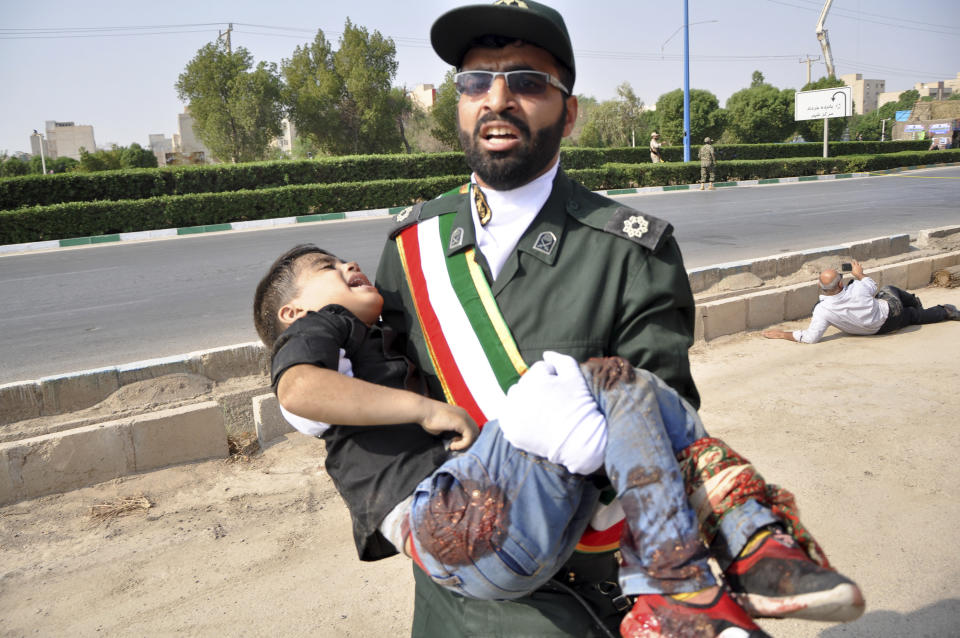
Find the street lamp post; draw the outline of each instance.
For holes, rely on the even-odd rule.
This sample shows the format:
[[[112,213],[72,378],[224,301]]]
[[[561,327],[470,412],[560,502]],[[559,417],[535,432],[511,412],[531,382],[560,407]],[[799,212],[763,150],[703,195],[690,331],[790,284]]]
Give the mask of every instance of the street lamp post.
[[[684,70],[684,161],[690,161],[690,118],[689,113],[690,109],[689,102],[690,98],[689,93],[689,27],[693,25],[707,23],[718,22],[718,20],[708,20],[690,23],[687,0],[684,0],[684,20],[682,25],[675,31],[671,35],[661,46],[661,57],[663,57],[663,52],[666,45],[681,29],[684,31],[684,52],[683,56]]]
[[[46,174],[45,159],[44,155],[43,146],[43,136],[34,128],[34,136],[36,136],[38,140],[38,145],[41,158],[42,172],[45,176]]]
[[[881,142],[885,141],[885,122],[892,118],[886,118],[881,120],[882,124]]]

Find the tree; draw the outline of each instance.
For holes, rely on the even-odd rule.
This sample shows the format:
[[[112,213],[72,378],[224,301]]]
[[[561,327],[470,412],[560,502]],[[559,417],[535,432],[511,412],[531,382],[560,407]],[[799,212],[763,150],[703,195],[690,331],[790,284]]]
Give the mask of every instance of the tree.
[[[706,90],[692,89],[690,93],[690,113],[691,139],[692,143],[699,143],[706,137],[719,138],[723,131],[725,120],[725,113],[719,106],[719,101],[714,94]],[[659,96],[656,105],[656,110],[658,131],[665,143],[678,145],[683,143],[683,92],[681,88]]]
[[[252,57],[242,46],[231,52],[221,40],[204,46],[188,64],[175,86],[179,98],[188,104],[190,114],[194,120],[194,131],[216,157],[234,162],[253,161],[265,157],[269,143],[281,134],[281,121],[283,114],[281,82],[275,64],[260,62],[254,69]]]
[[[78,170],[84,172],[94,172],[108,170],[116,170],[122,168],[120,161],[119,154],[106,151],[95,151],[91,153],[83,147],[79,148],[80,162]]]
[[[874,111],[851,118],[850,126],[851,139],[856,139],[857,135],[862,135],[864,140],[880,141],[885,129],[887,138],[890,137],[893,121],[883,125],[883,120],[893,120],[897,111],[911,110],[919,98],[919,93],[915,90],[900,92],[897,101],[886,103]]]
[[[129,147],[120,149],[120,163],[125,168],[156,168],[158,165],[158,160],[152,151],[144,149],[137,143],[132,143]]]
[[[916,102],[920,100],[919,92],[916,90],[908,90],[900,93],[896,102],[889,102],[880,107],[878,111],[881,118],[890,118],[894,117],[897,111],[901,111],[912,110]]]
[[[579,145],[591,147],[614,147],[633,146],[639,140],[641,145],[645,145],[644,134],[649,133],[650,127],[649,117],[644,117],[644,105],[642,99],[637,96],[629,83],[625,82],[617,87],[617,98],[592,105],[579,137]]]
[[[591,109],[588,120],[583,126],[579,139],[580,145],[592,148],[614,147],[628,145],[618,119],[618,110],[616,101],[608,100],[599,103]]]
[[[823,119],[799,121],[795,123],[795,130],[809,141],[823,140]],[[838,141],[842,139],[843,134],[847,127],[849,118],[831,118],[828,126],[829,140]],[[826,76],[803,86],[802,91],[816,90],[844,86],[843,81],[833,77]]]
[[[581,142],[582,133],[586,124],[590,119],[591,111],[599,104],[595,97],[582,95],[577,95],[578,103],[578,113],[571,134],[567,137],[563,138],[561,142],[562,146],[587,146]]]
[[[390,90],[389,100],[391,104],[390,109],[395,115],[399,135],[405,151],[408,154],[413,152],[410,142],[407,136],[405,123],[415,109],[406,89],[398,87],[395,87]]]
[[[794,131],[794,91],[790,89],[778,90],[775,86],[765,83],[761,71],[754,71],[751,86],[731,95],[726,104],[726,120],[727,130],[741,143],[781,142]]]
[[[15,157],[0,157],[0,177],[11,177],[29,174],[29,167],[27,162]]]
[[[430,117],[433,124],[430,134],[448,150],[455,150],[460,148],[457,121],[457,107],[459,99],[455,86],[454,79],[455,69],[450,69],[445,75],[443,83],[438,87],[435,100],[430,112]]]
[[[400,99],[391,91],[391,83],[397,71],[396,49],[392,39],[383,37],[377,30],[370,34],[365,28],[356,26],[347,18],[339,50],[335,51],[319,29],[312,44],[296,48],[291,58],[282,62],[281,67],[286,84],[286,102],[298,132],[324,151],[332,154],[397,152],[403,141],[399,126],[404,111],[406,98]]]

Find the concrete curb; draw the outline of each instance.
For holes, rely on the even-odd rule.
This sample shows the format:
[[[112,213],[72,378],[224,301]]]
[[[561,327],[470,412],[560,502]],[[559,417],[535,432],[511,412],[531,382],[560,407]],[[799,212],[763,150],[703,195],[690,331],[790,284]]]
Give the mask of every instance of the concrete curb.
[[[50,249],[153,239],[227,231],[277,227],[300,223],[389,216],[400,212],[405,206],[386,208],[257,220],[219,224],[154,230],[15,244],[0,245],[0,255]],[[735,181],[715,183],[717,188],[765,186],[779,184],[881,176],[911,170],[957,166],[960,162],[946,163],[893,168],[880,171]],[[607,196],[652,194],[665,192],[697,190],[697,183],[671,186],[657,186],[593,191],[598,194]]]
[[[276,397],[259,389],[242,392],[229,398],[229,405],[211,401],[0,443],[0,506],[18,500],[72,489],[121,476],[183,462],[226,456],[228,421],[243,421],[254,429],[262,446],[293,430],[280,416]],[[169,357],[15,383],[0,385],[0,427],[25,419],[60,414],[92,406],[126,384],[174,373],[194,373],[219,381],[236,377],[268,374],[268,354],[258,341]],[[694,341],[700,343],[724,336],[808,317],[819,293],[815,281],[751,292],[696,304]],[[806,262],[824,257],[865,259],[891,255],[909,248],[909,235],[895,235],[855,243],[690,270],[690,280],[705,289],[727,276],[747,272],[767,279],[795,272]],[[871,268],[865,271],[880,284],[915,289],[929,285],[933,272],[960,263],[960,250]],[[960,225],[919,231],[918,245],[960,232]]]
[[[748,293],[725,299],[697,304],[695,320],[695,342],[704,342],[723,336],[764,328],[777,323],[810,317],[813,307],[819,298],[819,287],[814,281]],[[960,264],[960,250],[947,253],[866,269],[865,273],[876,281],[878,286],[891,285],[910,290],[922,288],[930,284],[933,273],[941,269]]]
[[[899,234],[831,246],[780,254],[748,260],[707,266],[687,271],[693,293],[702,293],[726,277],[741,273],[750,273],[763,280],[792,275],[801,269],[805,263],[828,257],[835,257],[838,262],[853,259],[861,261],[888,257],[906,252],[910,245],[910,234]],[[943,233],[960,232],[960,226],[922,231],[928,233]],[[924,235],[925,240],[928,244],[929,239],[947,235]]]
[[[0,427],[14,422],[44,416],[53,416],[83,409],[101,402],[118,389],[131,383],[177,373],[199,374],[213,381],[224,381],[231,378],[266,374],[269,368],[268,355],[258,341],[216,348],[168,357],[141,361],[115,366],[45,377],[35,380],[0,385]]]
[[[217,403],[209,401],[45,435],[0,444],[0,505],[20,500],[73,489],[137,472],[147,471],[174,464],[227,456],[228,445],[222,414]]]

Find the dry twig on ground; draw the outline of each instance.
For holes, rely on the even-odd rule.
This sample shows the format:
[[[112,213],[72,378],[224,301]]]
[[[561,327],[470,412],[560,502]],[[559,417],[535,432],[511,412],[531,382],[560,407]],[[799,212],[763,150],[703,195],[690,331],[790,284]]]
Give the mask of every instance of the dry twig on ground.
[[[251,456],[260,451],[260,446],[256,434],[248,432],[243,432],[228,436],[228,446],[231,462],[244,461],[249,461]]]
[[[150,509],[155,504],[142,494],[138,496],[128,497],[123,497],[95,504],[90,509],[90,515],[94,520],[101,521],[105,521],[137,511]]]

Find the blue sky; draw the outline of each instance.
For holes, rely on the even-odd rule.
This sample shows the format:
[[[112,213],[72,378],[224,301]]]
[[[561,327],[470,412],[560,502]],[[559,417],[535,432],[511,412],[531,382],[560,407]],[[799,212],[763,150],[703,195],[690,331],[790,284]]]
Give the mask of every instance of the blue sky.
[[[97,145],[147,143],[149,133],[173,134],[182,108],[173,85],[194,53],[233,21],[232,44],[248,48],[256,61],[282,62],[297,46],[311,41],[318,28],[336,43],[346,19],[395,39],[399,64],[396,85],[439,84],[447,68],[430,49],[428,35],[431,22],[444,11],[464,3],[453,0],[420,0],[403,3],[394,0],[312,1],[191,0],[107,0],[31,2],[0,0],[0,151],[29,151],[29,134],[50,119],[93,125]],[[822,55],[814,31],[822,0],[690,0],[691,87],[711,90],[724,103],[732,93],[748,85],[756,68],[775,86],[799,88],[806,80],[806,65],[798,62],[805,56]],[[682,86],[682,3],[678,0],[554,0],[549,3],[565,15],[579,66],[576,93],[611,99],[617,85],[627,80],[646,103],[653,104],[659,95]],[[836,0],[826,21],[838,74],[862,72],[866,78],[886,79],[887,90],[907,90],[917,81],[955,78],[960,70],[960,24],[954,0]],[[813,78],[825,75],[823,60],[813,63]]]

